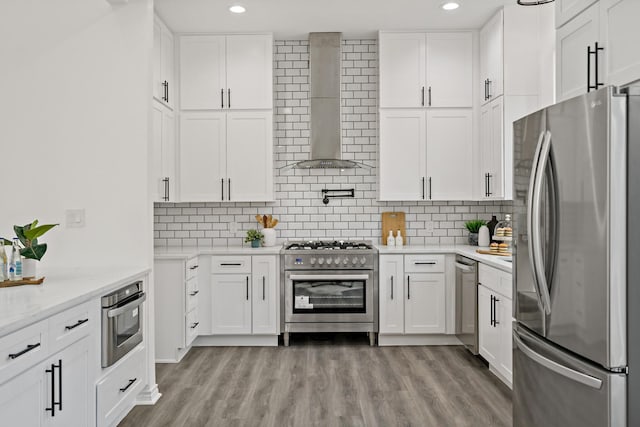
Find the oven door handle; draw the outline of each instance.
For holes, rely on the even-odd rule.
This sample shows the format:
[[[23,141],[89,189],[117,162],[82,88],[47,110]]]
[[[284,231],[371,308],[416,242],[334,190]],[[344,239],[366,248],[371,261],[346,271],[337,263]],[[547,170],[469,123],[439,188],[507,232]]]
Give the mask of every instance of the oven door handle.
[[[124,306],[113,309],[108,310],[107,313],[108,318],[112,318],[118,316],[123,313],[129,310],[142,304],[146,299],[146,293],[142,293],[139,297]]]
[[[303,280],[307,281],[312,280],[370,280],[370,275],[366,274],[344,275],[337,274],[335,275],[321,275],[312,274],[308,275],[290,275],[290,280]]]

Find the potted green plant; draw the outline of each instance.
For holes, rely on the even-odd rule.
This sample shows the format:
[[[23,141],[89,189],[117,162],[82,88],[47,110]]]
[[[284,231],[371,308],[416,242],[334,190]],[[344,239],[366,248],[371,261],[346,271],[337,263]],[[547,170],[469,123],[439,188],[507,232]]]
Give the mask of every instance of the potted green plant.
[[[39,242],[37,239],[59,224],[52,224],[38,225],[38,220],[34,220],[32,223],[21,226],[14,225],[14,230],[21,244],[20,254],[25,258],[23,262],[23,278],[36,278],[36,262],[41,260],[47,250],[47,244]]]
[[[486,221],[478,219],[472,220],[465,222],[465,226],[469,232],[468,240],[469,245],[478,246],[478,232],[481,227],[486,224]]]
[[[262,242],[264,238],[264,235],[260,232],[254,229],[249,229],[246,234],[245,243],[251,243],[251,247],[256,248],[260,247]]]

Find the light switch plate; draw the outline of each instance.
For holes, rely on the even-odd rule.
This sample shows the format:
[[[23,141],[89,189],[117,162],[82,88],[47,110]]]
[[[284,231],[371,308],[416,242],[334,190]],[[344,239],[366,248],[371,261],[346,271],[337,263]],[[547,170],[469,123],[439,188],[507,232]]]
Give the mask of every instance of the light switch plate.
[[[85,217],[85,209],[69,209],[65,211],[65,223],[67,228],[82,228],[86,226]]]

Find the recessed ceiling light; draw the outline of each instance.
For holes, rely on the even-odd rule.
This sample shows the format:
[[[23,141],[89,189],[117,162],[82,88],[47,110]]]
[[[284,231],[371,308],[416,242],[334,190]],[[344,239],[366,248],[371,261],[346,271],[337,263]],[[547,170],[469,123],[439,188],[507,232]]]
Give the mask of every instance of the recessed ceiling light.
[[[246,10],[246,8],[240,5],[234,5],[229,8],[229,10],[233,13],[240,14],[245,12]]]
[[[443,10],[449,11],[457,9],[459,6],[459,4],[455,2],[448,2],[446,3],[445,3],[441,6]]]

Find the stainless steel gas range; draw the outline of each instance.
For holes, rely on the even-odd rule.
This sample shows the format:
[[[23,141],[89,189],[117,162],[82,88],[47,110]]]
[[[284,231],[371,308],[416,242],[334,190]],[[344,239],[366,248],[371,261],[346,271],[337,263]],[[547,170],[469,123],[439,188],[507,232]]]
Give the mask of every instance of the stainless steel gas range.
[[[281,252],[281,328],[284,332],[284,345],[288,346],[290,333],[301,332],[369,332],[370,343],[374,346],[378,327],[378,253],[371,243],[366,241],[302,241],[286,243]]]

